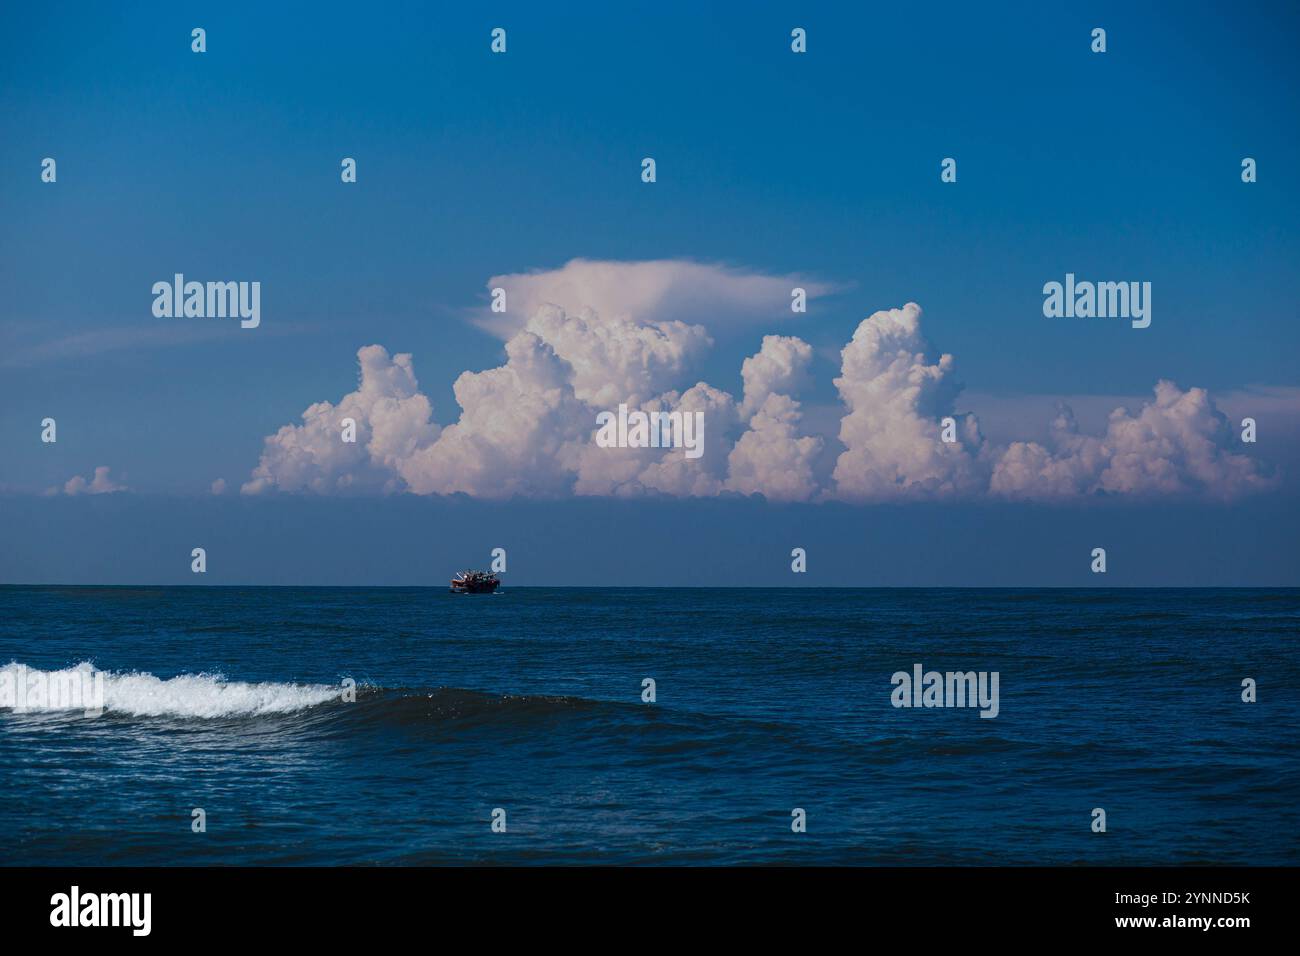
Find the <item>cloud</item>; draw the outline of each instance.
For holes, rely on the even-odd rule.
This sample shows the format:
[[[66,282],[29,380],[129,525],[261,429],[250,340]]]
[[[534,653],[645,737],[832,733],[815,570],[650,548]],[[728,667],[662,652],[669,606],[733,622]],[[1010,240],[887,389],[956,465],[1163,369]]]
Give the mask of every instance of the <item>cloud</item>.
[[[782,501],[841,500],[857,502],[994,497],[1018,499],[1086,499],[1093,495],[1190,495],[1224,499],[1269,488],[1272,481],[1235,440],[1234,430],[1203,389],[1183,390],[1163,380],[1136,416],[1122,407],[1111,412],[1102,435],[1083,434],[1068,407],[1060,408],[1044,441],[990,442],[973,414],[959,410],[954,358],[932,348],[921,332],[921,309],[914,302],[864,318],[840,353],[841,369],[834,382],[842,402],[837,420],[819,405],[810,418],[837,432],[841,449],[831,463],[828,435],[808,433],[798,396],[814,357],[812,346],[795,336],[767,335],[741,366],[741,397],[692,378],[691,371],[712,343],[705,326],[672,319],[647,319],[545,303],[505,343],[505,362],[496,368],[462,372],[453,385],[459,416],[442,428],[416,380],[412,358],[373,344],[358,350],[359,386],[336,404],[320,401],[268,438],[243,494],[263,492],[465,494],[479,498],[660,495],[680,497],[759,494]],[[631,411],[703,413],[703,454],[696,459],[679,448],[603,448],[594,441],[597,414],[625,404]],[[943,419],[953,418],[955,441],[942,441]],[[356,442],[341,440],[347,418],[355,422]]]
[[[555,305],[541,305],[525,327],[548,346],[572,369],[571,382],[576,399],[597,407],[606,407],[623,401],[638,404],[665,390],[713,344],[703,326],[686,324],[680,321],[638,322],[624,316],[603,318],[589,307],[574,315]]]
[[[743,395],[742,416],[752,415],[774,393],[793,393],[804,383],[808,367],[812,357],[812,346],[796,337],[765,335],[758,354],[745,359],[742,365]]]
[[[975,493],[981,480],[979,458],[983,442],[974,417],[957,413],[954,405],[961,387],[953,378],[954,360],[950,354],[935,355],[920,331],[920,306],[908,302],[903,308],[877,312],[863,321],[842,351],[842,371],[834,383],[848,411],[840,423],[839,439],[846,448],[835,464],[833,496],[856,501],[932,497]],[[940,424],[943,417],[952,417],[958,426],[956,443],[940,441]]]
[[[801,437],[796,432],[800,418],[799,403],[787,395],[768,394],[751,420],[749,430],[742,435],[729,455],[728,489],[747,494],[759,493],[776,500],[810,500],[819,490],[813,472],[813,464],[823,445],[822,438],[809,436]]]
[[[71,359],[78,359],[118,350],[190,345],[219,338],[225,329],[208,323],[160,324],[152,326],[131,325],[77,332],[33,344],[15,344],[5,349],[0,364],[6,367],[36,366]]]
[[[809,500],[818,493],[819,485],[814,473],[815,462],[824,445],[822,437],[800,436],[798,429],[802,414],[799,403],[791,396],[805,383],[813,352],[811,345],[796,337],[768,335],[763,338],[759,352],[745,359],[742,365],[743,400],[738,410],[739,417],[748,422],[748,428],[738,439],[728,455],[728,475],[725,488],[743,494],[760,494],[775,500]]]
[[[521,330],[543,305],[553,305],[570,315],[578,315],[588,309],[608,322],[632,320],[645,325],[678,321],[694,324],[707,317],[713,328],[792,319],[791,290],[796,287],[805,288],[809,301],[836,292],[840,286],[797,274],[780,276],[685,260],[611,261],[575,258],[557,269],[491,276],[487,289],[502,288],[506,293],[506,313],[494,313],[485,308],[474,314],[474,322],[505,341]]]
[[[583,437],[590,421],[574,392],[572,367],[555,353],[554,348],[532,331],[523,331],[506,344],[507,361],[503,366],[481,372],[463,372],[454,383],[454,394],[462,409],[459,420],[446,428],[436,442],[429,443],[397,463],[396,470],[411,491],[420,494],[461,492],[478,497],[553,496],[566,492],[571,484],[570,449]]]
[[[127,486],[113,480],[110,476],[110,466],[99,466],[94,469],[92,478],[88,481],[85,477],[78,475],[68,480],[62,487],[56,486],[47,489],[46,495],[56,495],[60,493],[71,496],[86,494],[91,495],[104,494],[127,491]]]
[[[240,491],[245,494],[256,494],[275,489],[283,491],[310,491],[323,494],[372,491],[389,492],[403,488],[397,466],[438,439],[440,429],[432,420],[432,407],[426,396],[419,392],[410,354],[390,355],[382,346],[372,344],[357,351],[360,368],[359,387],[335,405],[325,401],[311,405],[302,414],[303,425],[286,425],[265,439],[260,462]],[[344,441],[346,419],[355,426],[355,442]]]
[[[1145,403],[1136,416],[1121,406],[1111,413],[1104,435],[1097,437],[1080,434],[1071,409],[1063,404],[1051,427],[1050,448],[1035,442],[1013,442],[1000,457],[992,474],[990,489],[994,494],[1014,498],[1043,499],[1102,494],[1138,496],[1169,495],[1198,495],[1228,500],[1271,487],[1276,482],[1236,443],[1236,431],[1203,388],[1180,389],[1175,383],[1161,379],[1154,388],[1155,401]]]
[[[192,319],[159,320],[150,324],[130,324],[83,331],[69,331],[56,337],[37,342],[28,341],[36,333],[45,333],[49,329],[40,323],[31,329],[10,330],[0,338],[0,367],[32,367],[87,358],[115,351],[183,347],[219,341],[240,341],[238,324]],[[259,334],[280,335],[305,331],[309,326],[296,323],[279,322],[272,326],[262,326]]]
[[[624,489],[625,493],[639,489],[644,492],[683,497],[705,497],[717,495],[723,490],[726,477],[727,459],[739,422],[736,402],[731,394],[700,381],[679,395],[675,392],[665,395],[658,404],[662,409],[687,414],[702,413],[705,425],[701,457],[689,460],[681,450],[650,450],[647,456],[651,461],[637,476],[635,482]]]

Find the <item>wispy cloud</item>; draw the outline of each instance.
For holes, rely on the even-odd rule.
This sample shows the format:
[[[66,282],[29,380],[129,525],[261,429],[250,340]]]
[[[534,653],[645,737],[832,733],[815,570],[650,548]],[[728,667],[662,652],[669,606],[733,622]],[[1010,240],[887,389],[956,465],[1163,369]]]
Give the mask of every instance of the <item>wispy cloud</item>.
[[[238,341],[249,333],[240,329],[238,325],[203,319],[159,319],[152,323],[116,325],[98,329],[75,331],[40,339],[40,333],[49,331],[48,326],[37,326],[31,323],[12,327],[0,345],[0,367],[31,367],[88,357],[116,351],[182,347],[222,340]],[[276,326],[265,322],[257,331],[257,335],[272,335],[304,330],[304,325],[280,323]]]
[[[703,323],[712,331],[733,325],[750,325],[800,319],[791,309],[791,289],[804,288],[809,301],[840,291],[844,286],[801,274],[774,275],[723,265],[684,260],[613,261],[576,258],[555,269],[496,275],[487,280],[487,289],[505,289],[507,312],[492,312],[489,304],[472,311],[471,320],[504,341],[519,332],[542,305],[553,305],[575,316],[587,308],[606,321],[636,320],[649,325],[668,322]]]

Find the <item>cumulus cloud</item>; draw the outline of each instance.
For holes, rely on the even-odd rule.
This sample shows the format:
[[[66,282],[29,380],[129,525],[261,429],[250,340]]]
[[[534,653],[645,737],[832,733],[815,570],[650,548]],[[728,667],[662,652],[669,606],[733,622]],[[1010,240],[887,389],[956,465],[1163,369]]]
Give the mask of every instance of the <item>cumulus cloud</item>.
[[[531,331],[520,332],[506,344],[507,362],[502,366],[481,372],[463,372],[454,383],[454,394],[462,410],[459,420],[445,429],[440,437],[397,463],[396,470],[410,490],[418,494],[461,492],[479,497],[552,496],[565,492],[571,483],[570,450],[592,421],[574,393],[571,368],[546,341]]]
[[[680,378],[683,371],[713,344],[703,326],[686,324],[680,321],[638,322],[623,316],[603,317],[588,307],[575,315],[553,305],[541,305],[525,327],[573,369],[570,380],[575,397],[590,405],[604,407],[624,401],[638,405],[666,389]]]
[[[359,386],[336,403],[318,402],[266,440],[260,460],[242,490],[246,495],[266,492],[463,494],[486,498],[527,497],[758,494],[783,502],[835,499],[861,502],[982,496],[1056,500],[1097,495],[1197,495],[1227,498],[1268,487],[1269,481],[1253,458],[1234,445],[1234,431],[1204,390],[1159,382],[1154,399],[1135,414],[1117,408],[1102,435],[1082,434],[1069,408],[1060,408],[1046,443],[1022,440],[999,446],[985,439],[974,415],[961,412],[953,356],[935,351],[921,332],[921,309],[914,302],[863,319],[842,352],[840,373],[833,381],[843,404],[836,449],[830,436],[807,434],[798,394],[809,377],[814,349],[796,336],[765,335],[757,352],[743,360],[741,397],[692,378],[693,367],[713,343],[704,325],[662,316],[651,293],[642,288],[623,301],[644,301],[653,317],[541,301],[505,344],[503,365],[481,371],[464,371],[453,384],[460,415],[443,428],[416,380],[411,356],[371,345],[358,350]],[[623,405],[634,411],[704,415],[703,455],[689,458],[683,448],[604,448],[595,443],[596,415]],[[613,294],[596,282],[589,297],[602,302]],[[955,441],[941,440],[944,418],[952,418]],[[578,280],[572,291],[561,287],[572,303],[585,295]],[[356,442],[341,440],[347,421],[355,426]],[[560,272],[596,264],[576,260]]]
[[[661,451],[652,456],[654,460],[637,476],[637,483],[645,490],[667,495],[699,497],[717,495],[725,483],[727,457],[739,421],[734,396],[701,381],[681,394],[669,393],[659,403],[664,409],[688,414],[701,413],[705,424],[701,457],[689,460],[680,449]]]
[[[610,261],[577,258],[556,269],[491,276],[486,287],[505,289],[507,310],[498,314],[485,309],[475,315],[475,323],[507,341],[544,305],[553,305],[574,316],[588,309],[609,322],[631,319],[644,324],[679,321],[695,324],[705,316],[717,327],[794,319],[790,306],[792,288],[805,288],[809,301],[838,291],[836,285],[797,274],[780,276],[687,260]]]
[[[839,439],[846,448],[837,461],[832,475],[835,497],[860,500],[931,497],[973,493],[979,485],[981,439],[975,417],[956,413],[955,402],[961,386],[953,378],[954,360],[950,354],[935,355],[920,331],[920,306],[908,302],[903,308],[877,312],[862,322],[842,352],[842,371],[834,382],[848,411],[840,425]],[[943,417],[952,417],[958,426],[956,443],[940,441],[940,424]]]
[[[797,426],[800,419],[799,403],[786,394],[768,394],[750,422],[750,428],[742,435],[729,455],[729,473],[727,488],[745,494],[759,493],[776,500],[809,500],[819,491],[813,472],[814,460],[821,450],[823,442],[819,437],[797,435]]]
[[[793,393],[804,383],[808,366],[812,358],[812,346],[796,337],[765,335],[758,354],[745,359],[742,365],[743,397],[741,416],[751,415],[766,402],[767,398],[776,393]]]
[[[359,349],[360,378],[357,390],[345,396],[336,406],[327,401],[313,404],[302,413],[302,425],[286,425],[265,439],[260,462],[241,492],[255,494],[271,490],[328,493],[401,490],[402,483],[396,467],[438,438],[440,429],[432,420],[432,407],[426,396],[419,392],[410,354],[391,355],[378,344]],[[356,441],[344,441],[344,430],[351,423]]]
[[[742,365],[743,399],[738,409],[738,417],[749,425],[727,455],[728,475],[725,488],[743,494],[760,494],[775,500],[809,500],[818,493],[819,485],[814,473],[815,462],[825,443],[820,437],[800,435],[798,429],[802,414],[799,403],[793,396],[805,382],[813,353],[811,345],[796,337],[768,335],[763,338],[759,352],[745,359]]]
[[[72,477],[61,487],[55,486],[47,490],[46,494],[55,494],[62,493],[71,496],[86,494],[93,495],[119,492],[128,490],[127,486],[110,478],[110,466],[98,466],[94,470],[90,481],[80,475]]]
[[[1235,430],[1203,388],[1180,389],[1175,383],[1161,379],[1154,388],[1155,400],[1144,404],[1136,416],[1121,407],[1111,413],[1105,433],[1098,437],[1080,434],[1069,406],[1062,405],[1051,429],[1050,448],[1035,442],[1013,442],[998,459],[990,483],[992,493],[1013,498],[1044,499],[1101,494],[1142,495],[1194,494],[1229,499],[1269,487],[1274,482],[1251,457],[1235,449]]]

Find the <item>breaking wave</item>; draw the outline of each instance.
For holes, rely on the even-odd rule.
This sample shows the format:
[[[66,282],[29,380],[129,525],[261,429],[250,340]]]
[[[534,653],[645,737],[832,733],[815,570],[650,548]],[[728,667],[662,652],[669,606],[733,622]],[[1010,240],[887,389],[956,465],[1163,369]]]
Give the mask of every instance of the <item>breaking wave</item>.
[[[69,713],[95,709],[102,688],[102,710],[104,714],[148,718],[234,718],[313,713],[322,705],[342,701],[342,685],[231,681],[219,674],[180,675],[166,680],[149,673],[101,671],[88,662],[57,671],[44,671],[15,662],[0,668],[0,713],[15,709],[21,695],[22,710],[31,713]],[[500,694],[450,687],[422,688],[387,688],[364,684],[356,687],[356,705],[320,712],[322,716],[366,724],[413,725],[453,722],[464,725],[482,721],[510,723],[616,705],[573,696]]]
[[[148,673],[122,673],[102,671],[85,662],[63,670],[43,671],[14,662],[0,668],[0,711],[15,709],[21,693],[23,708],[29,712],[81,711],[97,700],[101,686],[104,712],[146,717],[178,717],[217,718],[290,713],[341,698],[341,686],[229,681],[220,675],[198,674],[162,679]],[[76,697],[53,689],[78,687]]]

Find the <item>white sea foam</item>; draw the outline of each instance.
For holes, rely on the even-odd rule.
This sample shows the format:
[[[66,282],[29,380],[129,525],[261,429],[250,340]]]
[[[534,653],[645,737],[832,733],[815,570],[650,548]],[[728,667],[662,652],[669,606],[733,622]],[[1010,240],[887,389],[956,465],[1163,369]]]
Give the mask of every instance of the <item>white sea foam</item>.
[[[55,712],[87,709],[85,701],[102,690],[102,710],[138,716],[173,716],[205,718],[289,713],[342,697],[342,687],[269,682],[255,683],[228,681],[220,675],[183,675],[164,680],[148,673],[102,672],[87,662],[59,671],[41,671],[15,662],[0,668],[0,710],[35,712]],[[72,700],[55,689],[74,686],[90,688],[81,700]]]

